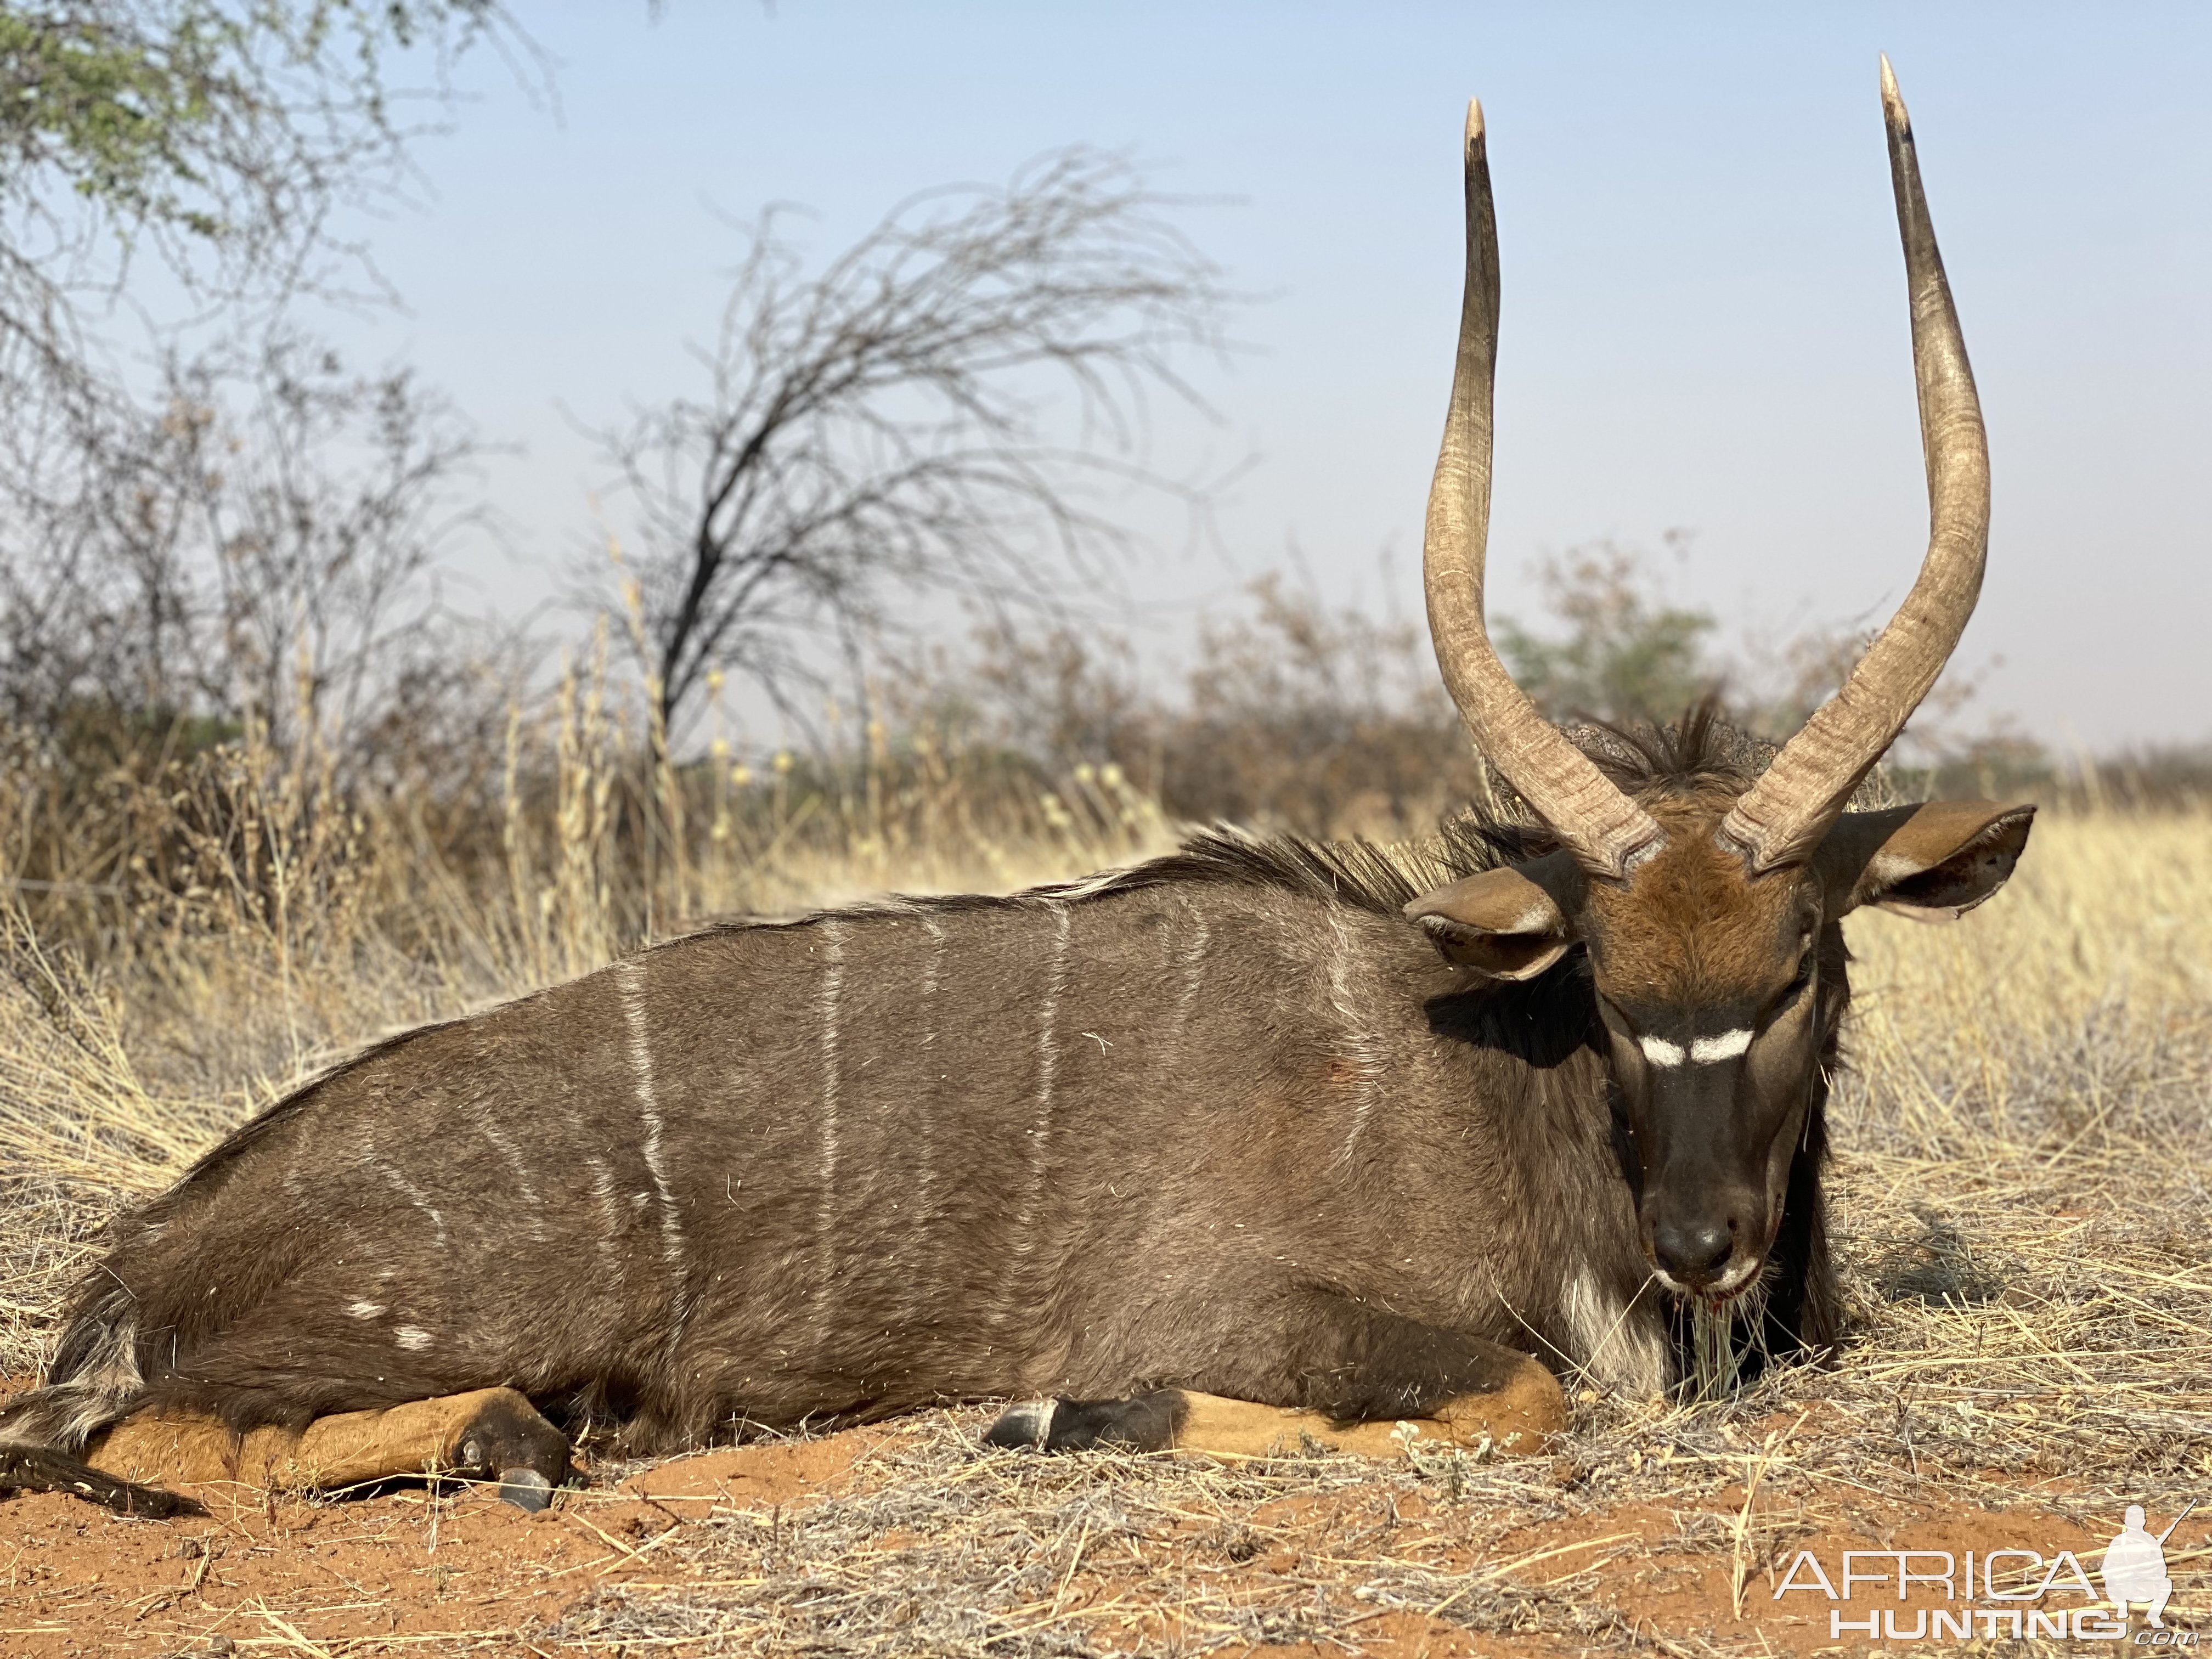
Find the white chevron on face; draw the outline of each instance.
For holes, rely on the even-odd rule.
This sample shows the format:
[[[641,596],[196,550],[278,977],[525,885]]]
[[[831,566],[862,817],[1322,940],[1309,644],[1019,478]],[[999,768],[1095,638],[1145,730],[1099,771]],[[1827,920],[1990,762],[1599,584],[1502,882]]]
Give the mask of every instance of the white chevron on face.
[[[1735,1057],[1745,1053],[1750,1045],[1753,1035],[1749,1030],[1740,1028],[1711,1036],[1698,1037],[1691,1044],[1690,1057],[1695,1062],[1710,1063]]]
[[[1672,1068],[1688,1062],[1707,1064],[1735,1058],[1747,1052],[1753,1036],[1748,1029],[1740,1028],[1717,1035],[1696,1038],[1686,1050],[1681,1045],[1661,1037],[1644,1036],[1638,1041],[1647,1060],[1655,1066]]]

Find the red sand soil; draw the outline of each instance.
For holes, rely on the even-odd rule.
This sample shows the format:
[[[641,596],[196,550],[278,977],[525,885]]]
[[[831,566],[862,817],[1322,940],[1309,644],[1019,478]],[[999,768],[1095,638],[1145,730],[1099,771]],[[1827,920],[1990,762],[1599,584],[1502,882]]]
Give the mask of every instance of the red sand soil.
[[[756,1444],[703,1454],[659,1466],[609,1492],[562,1492],[552,1508],[532,1516],[480,1491],[434,1506],[421,1489],[320,1504],[198,1488],[210,1516],[158,1523],[119,1517],[62,1494],[24,1494],[0,1505],[0,1654],[29,1659],[97,1654],[163,1656],[227,1651],[317,1653],[327,1644],[348,1652],[440,1654],[451,1648],[498,1654],[540,1651],[510,1633],[544,1626],[587,1592],[605,1583],[653,1580],[655,1544],[714,1504],[765,1509],[839,1489],[885,1431],[863,1429],[817,1441]]]
[[[717,1504],[764,1510],[795,1505],[868,1480],[871,1454],[919,1431],[891,1425],[800,1443],[760,1443],[674,1460],[607,1490],[563,1492],[545,1513],[531,1516],[477,1492],[436,1505],[417,1489],[331,1504],[236,1498],[206,1490],[208,1518],[165,1523],[123,1519],[60,1495],[23,1495],[0,1505],[0,1653],[30,1659],[87,1655],[551,1653],[551,1645],[531,1640],[586,1595],[610,1585],[682,1583],[659,1548]],[[1844,1549],[2075,1549],[2094,1572],[2104,1540],[2066,1527],[2023,1493],[2023,1508],[2001,1512],[1942,1500],[1908,1504],[1868,1495],[1802,1539],[1757,1542],[1741,1556],[1713,1542],[1716,1528],[1734,1528],[1743,1504],[1741,1490],[1720,1492],[1702,1510],[1621,1504],[1510,1534],[1479,1552],[1465,1543],[1467,1522],[1422,1501],[1359,1488],[1264,1505],[1252,1516],[1246,1559],[1255,1583],[1342,1550],[1356,1534],[1369,1553],[1379,1502],[1389,1501],[1390,1526],[1428,1562],[1469,1568],[1504,1565],[1522,1589],[1632,1610],[1639,1637],[1784,1654],[1863,1650],[1864,1640],[1830,1641],[1827,1601],[1813,1594],[1774,1598],[1775,1583],[1799,1545],[1814,1549],[1832,1575]],[[1350,1632],[1363,1651],[1396,1659],[1566,1655],[1587,1644],[1557,1636],[1480,1636],[1421,1613],[1386,1611]],[[1133,1586],[1104,1563],[1066,1588],[1079,1605],[1103,1606]],[[1192,1534],[1146,1543],[1221,1568],[1219,1528],[1194,1524]],[[1269,1659],[1322,1659],[1343,1650],[1303,1643],[1262,1649]],[[1899,1612],[1943,1605],[1941,1591],[1917,1591]],[[1137,1626],[1130,1638],[1140,1646],[1170,1632]],[[1848,1616],[1864,1616],[1863,1588]]]

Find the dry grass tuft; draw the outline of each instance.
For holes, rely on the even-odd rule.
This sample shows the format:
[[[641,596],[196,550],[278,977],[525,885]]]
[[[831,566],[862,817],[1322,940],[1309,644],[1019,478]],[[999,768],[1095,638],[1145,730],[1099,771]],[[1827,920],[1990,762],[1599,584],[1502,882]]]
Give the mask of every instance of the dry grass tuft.
[[[1535,1628],[1539,1610],[1505,1560],[1470,1574],[1464,1559],[1469,1538],[1496,1542],[1534,1518],[1564,1512],[1551,1464],[1530,1460],[1480,1462],[1445,1454],[1417,1468],[1333,1455],[1231,1462],[1099,1453],[1058,1459],[983,1451],[977,1443],[988,1413],[941,1413],[921,1437],[888,1449],[866,1469],[860,1488],[787,1515],[722,1506],[661,1553],[675,1584],[608,1589],[575,1607],[546,1638],[567,1646],[709,1642],[727,1651],[1024,1656],[1124,1650],[1200,1652],[1303,1642],[1337,1642],[1356,1651],[1357,1632],[1382,1615],[1414,1610],[1474,1632]],[[1593,1601],[1577,1603],[1565,1626],[1586,1638],[1628,1628],[1623,1615]]]

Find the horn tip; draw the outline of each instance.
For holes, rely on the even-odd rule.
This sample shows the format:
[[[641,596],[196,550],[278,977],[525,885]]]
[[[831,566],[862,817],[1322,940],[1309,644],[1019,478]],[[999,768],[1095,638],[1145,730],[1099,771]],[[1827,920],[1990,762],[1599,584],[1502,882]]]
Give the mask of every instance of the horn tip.
[[[1893,124],[1901,127],[1909,127],[1909,117],[1890,61],[1885,53],[1880,55],[1882,98],[1886,113]]]
[[[1482,108],[1479,99],[1469,99],[1466,118],[1465,136],[1467,143],[1471,145],[1485,136],[1485,124]]]

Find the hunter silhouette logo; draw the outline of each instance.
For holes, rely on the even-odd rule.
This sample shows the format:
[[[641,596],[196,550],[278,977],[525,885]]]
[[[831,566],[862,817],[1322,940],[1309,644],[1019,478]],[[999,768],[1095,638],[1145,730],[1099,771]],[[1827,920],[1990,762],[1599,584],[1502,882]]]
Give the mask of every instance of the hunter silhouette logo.
[[[1904,1643],[1973,1638],[2128,1643],[2130,1613],[2142,1607],[2146,1624],[2132,1638],[2135,1646],[2196,1648],[2199,1632],[2168,1628],[2163,1616],[2174,1590],[2164,1546],[2199,1502],[2192,1498],[2160,1533],[2148,1531],[2143,1505],[2128,1505],[2121,1530],[2107,1543],[2099,1571],[2104,1598],[2084,1562],[2069,1549],[2047,1558],[2039,1550],[2016,1547],[1955,1553],[1930,1547],[1842,1551],[1833,1574],[1814,1550],[1800,1550],[1774,1589],[1773,1601],[1808,1592],[1828,1601],[1830,1640],[1855,1636]]]
[[[2146,1530],[2144,1508],[2132,1504],[2124,1511],[2124,1529],[2109,1542],[2100,1574],[2108,1597],[2125,1617],[2131,1603],[2145,1603],[2148,1625],[2163,1629],[2162,1613],[2173,1589],[2166,1570],[2162,1549],[2165,1541],[2197,1504],[2193,1498],[2166,1528],[2154,1537]]]

